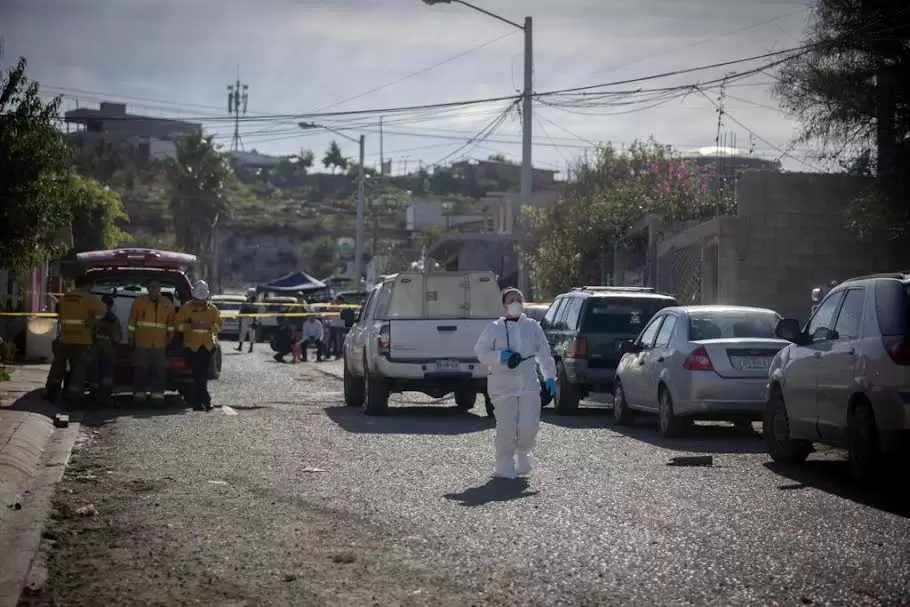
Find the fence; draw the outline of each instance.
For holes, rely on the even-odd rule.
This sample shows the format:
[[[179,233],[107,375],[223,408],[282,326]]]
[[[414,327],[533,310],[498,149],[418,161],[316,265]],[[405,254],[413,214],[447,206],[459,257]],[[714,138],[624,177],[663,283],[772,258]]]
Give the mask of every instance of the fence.
[[[715,304],[720,300],[720,282],[721,274],[719,266],[722,223],[717,218],[697,225],[668,239],[657,247],[657,264],[658,268],[657,285],[659,290],[673,294],[682,305]]]

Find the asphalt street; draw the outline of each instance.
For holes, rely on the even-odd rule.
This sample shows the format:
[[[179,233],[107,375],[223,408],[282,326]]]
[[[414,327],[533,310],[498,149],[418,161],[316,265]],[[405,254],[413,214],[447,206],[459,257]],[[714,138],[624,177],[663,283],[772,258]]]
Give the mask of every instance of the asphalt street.
[[[60,490],[43,551],[49,577],[40,592],[23,599],[22,605],[218,604],[225,605],[910,605],[910,514],[905,477],[890,488],[872,492],[853,487],[840,452],[816,452],[806,466],[789,470],[770,465],[759,436],[720,424],[700,426],[684,439],[660,440],[648,418],[629,430],[613,429],[607,410],[593,409],[567,419],[545,411],[537,451],[537,467],[530,481],[490,481],[492,428],[479,398],[475,414],[458,414],[451,403],[413,394],[398,395],[389,417],[367,419],[360,410],[343,407],[339,362],[284,364],[274,362],[266,344],[252,354],[237,354],[225,343],[224,373],[212,386],[218,410],[207,413],[175,407],[161,412],[132,408],[87,413],[85,431]],[[669,458],[683,454],[713,454],[713,467],[668,467]]]

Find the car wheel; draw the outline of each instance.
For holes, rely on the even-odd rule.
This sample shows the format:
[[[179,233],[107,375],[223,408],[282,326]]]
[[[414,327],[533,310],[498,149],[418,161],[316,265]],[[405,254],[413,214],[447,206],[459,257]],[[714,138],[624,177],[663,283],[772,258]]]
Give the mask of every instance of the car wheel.
[[[457,408],[462,411],[469,411],[475,406],[478,393],[472,389],[463,389],[455,392],[455,400]]]
[[[866,403],[861,403],[856,405],[848,422],[848,460],[851,473],[856,480],[864,483],[873,480],[880,470],[881,454],[879,447],[877,429],[872,408]]]
[[[209,373],[209,380],[216,380],[220,378],[222,367],[222,354],[220,346],[218,346],[214,350],[210,364]]]
[[[578,387],[568,381],[564,367],[560,364],[557,371],[558,375],[558,385],[554,405],[555,412],[560,415],[570,415],[577,412],[580,401],[580,397]]]
[[[346,405],[352,407],[358,407],[363,406],[365,397],[365,382],[363,378],[357,378],[350,373],[346,359],[344,359],[343,368],[343,386],[344,400]]]
[[[796,464],[804,462],[813,449],[810,441],[792,438],[788,414],[783,397],[779,390],[775,389],[767,402],[763,418],[763,435],[768,453],[775,462],[787,464]]]
[[[672,399],[668,389],[662,387],[659,394],[658,426],[660,434],[666,437],[672,437],[677,436],[685,430],[690,423],[688,419],[677,415],[674,411]]]
[[[629,426],[633,424],[635,419],[635,411],[630,409],[627,402],[622,385],[618,380],[614,387],[613,416],[615,424],[621,426]]]
[[[364,365],[364,381],[365,391],[363,407],[364,413],[369,416],[380,416],[386,414],[388,409],[389,393],[388,385],[383,379],[371,377],[365,363]]]

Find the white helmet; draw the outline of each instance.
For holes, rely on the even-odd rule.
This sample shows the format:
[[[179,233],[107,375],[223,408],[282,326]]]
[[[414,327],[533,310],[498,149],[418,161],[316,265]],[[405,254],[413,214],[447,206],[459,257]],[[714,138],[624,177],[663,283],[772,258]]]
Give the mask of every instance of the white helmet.
[[[210,291],[207,283],[203,280],[199,280],[194,284],[192,292],[193,297],[198,300],[205,300],[209,299],[210,295]]]

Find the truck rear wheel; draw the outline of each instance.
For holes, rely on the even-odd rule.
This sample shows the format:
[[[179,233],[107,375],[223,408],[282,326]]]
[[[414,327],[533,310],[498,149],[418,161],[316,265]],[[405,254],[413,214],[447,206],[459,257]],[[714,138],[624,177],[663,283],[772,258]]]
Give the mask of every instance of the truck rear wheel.
[[[343,386],[344,400],[346,405],[352,407],[359,407],[364,405],[365,395],[365,382],[363,378],[357,378],[351,374],[345,358],[343,369]]]
[[[386,414],[388,410],[389,392],[388,386],[384,379],[371,377],[365,365],[365,376],[364,381],[365,391],[363,407],[365,414],[369,416],[380,416]]]

